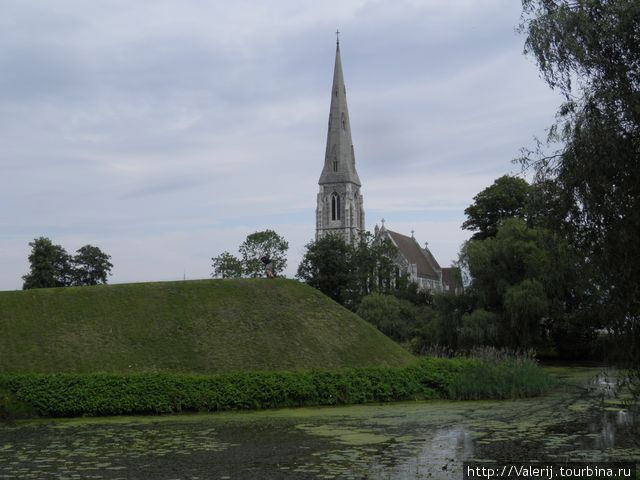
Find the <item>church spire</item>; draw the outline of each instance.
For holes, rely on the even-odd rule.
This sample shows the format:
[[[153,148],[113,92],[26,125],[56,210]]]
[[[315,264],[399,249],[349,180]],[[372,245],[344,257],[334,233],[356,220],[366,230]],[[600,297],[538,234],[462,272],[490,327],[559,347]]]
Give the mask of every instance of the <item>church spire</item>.
[[[325,158],[324,165],[319,181],[319,192],[317,197],[316,220],[316,241],[327,234],[340,235],[347,243],[354,243],[365,228],[363,197],[360,191],[361,184],[355,166],[355,162],[342,68],[340,53],[339,32],[336,31],[336,51]]]
[[[355,167],[355,161],[346,96],[341,60],[339,38],[339,31],[336,31],[336,51],[333,80],[327,140],[324,166],[320,177],[319,184],[338,183],[352,183],[360,187],[361,183]]]

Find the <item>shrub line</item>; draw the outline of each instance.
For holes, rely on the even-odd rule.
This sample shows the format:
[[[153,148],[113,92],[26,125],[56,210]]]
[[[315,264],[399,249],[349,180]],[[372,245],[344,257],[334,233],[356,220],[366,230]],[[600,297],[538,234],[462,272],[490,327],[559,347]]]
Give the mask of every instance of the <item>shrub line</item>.
[[[258,371],[208,375],[165,373],[144,373],[122,374],[105,373],[83,374],[62,373],[58,374],[0,374],[0,418],[97,416],[108,415],[158,414],[326,405],[339,405],[439,398],[464,399],[524,397],[543,393],[551,384],[550,376],[531,360],[493,360],[456,358],[452,359],[426,358],[404,368],[371,367],[323,370],[268,372]]]

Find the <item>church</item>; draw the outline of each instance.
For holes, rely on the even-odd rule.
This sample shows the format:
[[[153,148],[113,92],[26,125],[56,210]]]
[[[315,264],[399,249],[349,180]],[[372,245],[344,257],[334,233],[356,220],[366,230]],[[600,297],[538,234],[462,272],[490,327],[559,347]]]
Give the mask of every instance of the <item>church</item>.
[[[362,185],[356,169],[355,158],[341,60],[339,38],[336,44],[336,49],[327,138],[324,165],[320,177],[316,213],[316,240],[328,234],[341,235],[349,244],[357,241],[359,233],[365,230],[365,217],[363,196],[361,192]],[[381,228],[377,224],[374,231],[376,238],[387,238],[398,248],[398,255],[395,261],[399,271],[407,274],[410,280],[418,284],[421,289],[437,292],[461,293],[462,285],[458,269],[454,267],[441,268],[426,244],[422,247],[415,238],[413,232],[410,237],[387,229],[383,219]]]

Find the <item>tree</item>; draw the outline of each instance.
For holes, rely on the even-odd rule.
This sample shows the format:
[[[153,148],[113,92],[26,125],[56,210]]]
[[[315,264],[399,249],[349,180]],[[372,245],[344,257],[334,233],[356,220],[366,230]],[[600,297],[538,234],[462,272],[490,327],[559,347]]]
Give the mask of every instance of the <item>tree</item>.
[[[318,240],[307,245],[307,251],[298,269],[297,277],[312,286],[319,289],[338,302],[354,311],[357,309],[363,297],[373,292],[383,292],[400,296],[409,287],[405,277],[397,273],[394,259],[397,255],[397,249],[389,239],[380,240],[368,232],[362,232],[355,244],[349,244],[340,235],[327,235]],[[419,298],[408,293],[406,297]]]
[[[212,258],[212,266],[214,270],[212,274],[213,277],[230,278],[238,278],[242,276],[243,270],[242,261],[233,255],[226,251],[220,255]]]
[[[240,256],[241,254],[244,273],[249,276],[254,277],[261,276],[264,270],[264,265],[260,259],[267,255],[273,263],[273,272],[277,275],[284,271],[287,262],[286,255],[288,248],[288,242],[281,236],[272,230],[266,230],[248,235],[239,248]]]
[[[534,57],[544,78],[550,87],[562,93],[565,100],[558,113],[558,122],[550,129],[549,146],[560,145],[547,153],[541,143],[534,151],[525,151],[521,161],[525,168],[533,168],[538,178],[555,183],[561,199],[558,214],[560,229],[583,258],[580,275],[589,281],[589,306],[592,315],[607,319],[606,326],[627,344],[630,360],[640,365],[640,245],[636,238],[640,228],[640,183],[637,178],[640,167],[640,77],[637,72],[640,61],[640,2],[633,0],[523,0],[523,19],[519,29],[527,35],[524,51]]]
[[[474,203],[466,208],[464,212],[467,218],[461,228],[477,232],[473,234],[473,239],[484,239],[495,235],[502,221],[508,218],[526,218],[527,206],[530,190],[530,186],[525,179],[505,175],[495,180],[493,184],[483,190],[474,197]]]
[[[306,252],[298,268],[296,277],[313,287],[319,290],[342,305],[346,303],[355,287],[354,283],[355,279],[352,270],[352,258],[353,248],[339,235],[326,235],[315,241],[306,245]]]
[[[400,299],[392,295],[388,295],[379,293],[373,293],[363,298],[358,308],[356,313],[365,320],[375,326],[383,333],[398,342],[405,342],[416,336],[418,331],[422,326],[419,321],[419,307],[406,300]]]
[[[22,277],[24,282],[23,289],[45,288],[66,286],[71,284],[72,271],[71,270],[70,257],[62,246],[58,245],[54,245],[50,239],[45,237],[38,237],[28,244],[32,249],[28,259],[30,266],[30,272]]]
[[[396,266],[394,260],[398,253],[395,246],[389,238],[380,239],[368,232],[362,232],[359,236],[357,243],[353,247],[352,272],[355,278],[357,299],[354,299],[354,303],[358,304],[361,298],[373,292],[382,292],[387,293],[407,285],[396,285],[396,280],[401,281],[396,274]]]
[[[485,329],[491,331],[491,325],[483,324],[470,333],[470,324],[466,319],[476,306],[477,302],[473,292],[466,291],[462,294],[442,293],[433,295],[433,308],[424,307],[419,310],[427,314],[425,322],[412,341],[414,352],[421,354],[428,352],[431,347],[451,349],[468,348],[479,345],[491,345],[495,343],[493,337],[489,338],[484,333]],[[483,334],[477,334],[476,329],[482,330]],[[482,317],[478,323],[488,317]]]
[[[97,247],[90,245],[86,245],[77,250],[76,255],[71,257],[62,246],[53,244],[50,239],[41,236],[28,244],[33,248],[28,258],[31,266],[30,273],[22,277],[24,281],[23,289],[57,287],[75,285],[75,286],[103,284],[107,282],[107,278],[113,266],[109,261],[111,257],[103,252]]]
[[[110,262],[111,256],[103,252],[98,247],[90,245],[86,245],[77,250],[76,255],[71,259],[72,271],[72,283],[76,286],[80,286],[106,284],[108,276],[111,275],[111,270],[114,265]]]
[[[464,244],[461,254],[461,262],[470,273],[472,280],[468,290],[476,299],[475,307],[495,316],[496,341],[499,345],[513,347],[534,347],[562,326],[578,312],[576,308],[582,289],[578,282],[576,271],[577,259],[565,241],[553,233],[539,228],[529,228],[522,219],[510,218],[501,224],[496,235],[483,240],[471,239]],[[596,325],[584,326],[594,332]]]
[[[480,308],[461,315],[460,324],[455,333],[458,348],[469,350],[480,345],[485,346],[495,346],[497,342],[498,326],[497,315]]]

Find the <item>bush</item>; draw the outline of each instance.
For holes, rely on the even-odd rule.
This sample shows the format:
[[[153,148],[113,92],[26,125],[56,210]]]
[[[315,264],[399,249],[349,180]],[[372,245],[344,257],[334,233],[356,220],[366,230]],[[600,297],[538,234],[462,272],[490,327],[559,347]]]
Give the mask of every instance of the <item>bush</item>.
[[[209,376],[154,373],[144,373],[128,375],[98,373],[94,374],[0,374],[0,417],[48,416],[53,417],[175,413],[186,411],[210,411],[288,407],[308,405],[332,405],[434,398],[502,398],[540,392],[545,374],[534,362],[506,362],[502,365],[464,358],[425,358],[406,368],[387,368],[377,367],[335,370],[317,370],[293,372],[242,372]],[[531,390],[526,382],[535,381]],[[527,376],[519,380],[524,371]]]
[[[387,336],[398,342],[406,342],[419,335],[432,316],[432,309],[427,306],[417,306],[405,299],[400,299],[395,296],[373,293],[363,298],[356,313],[366,321],[372,324]]]

